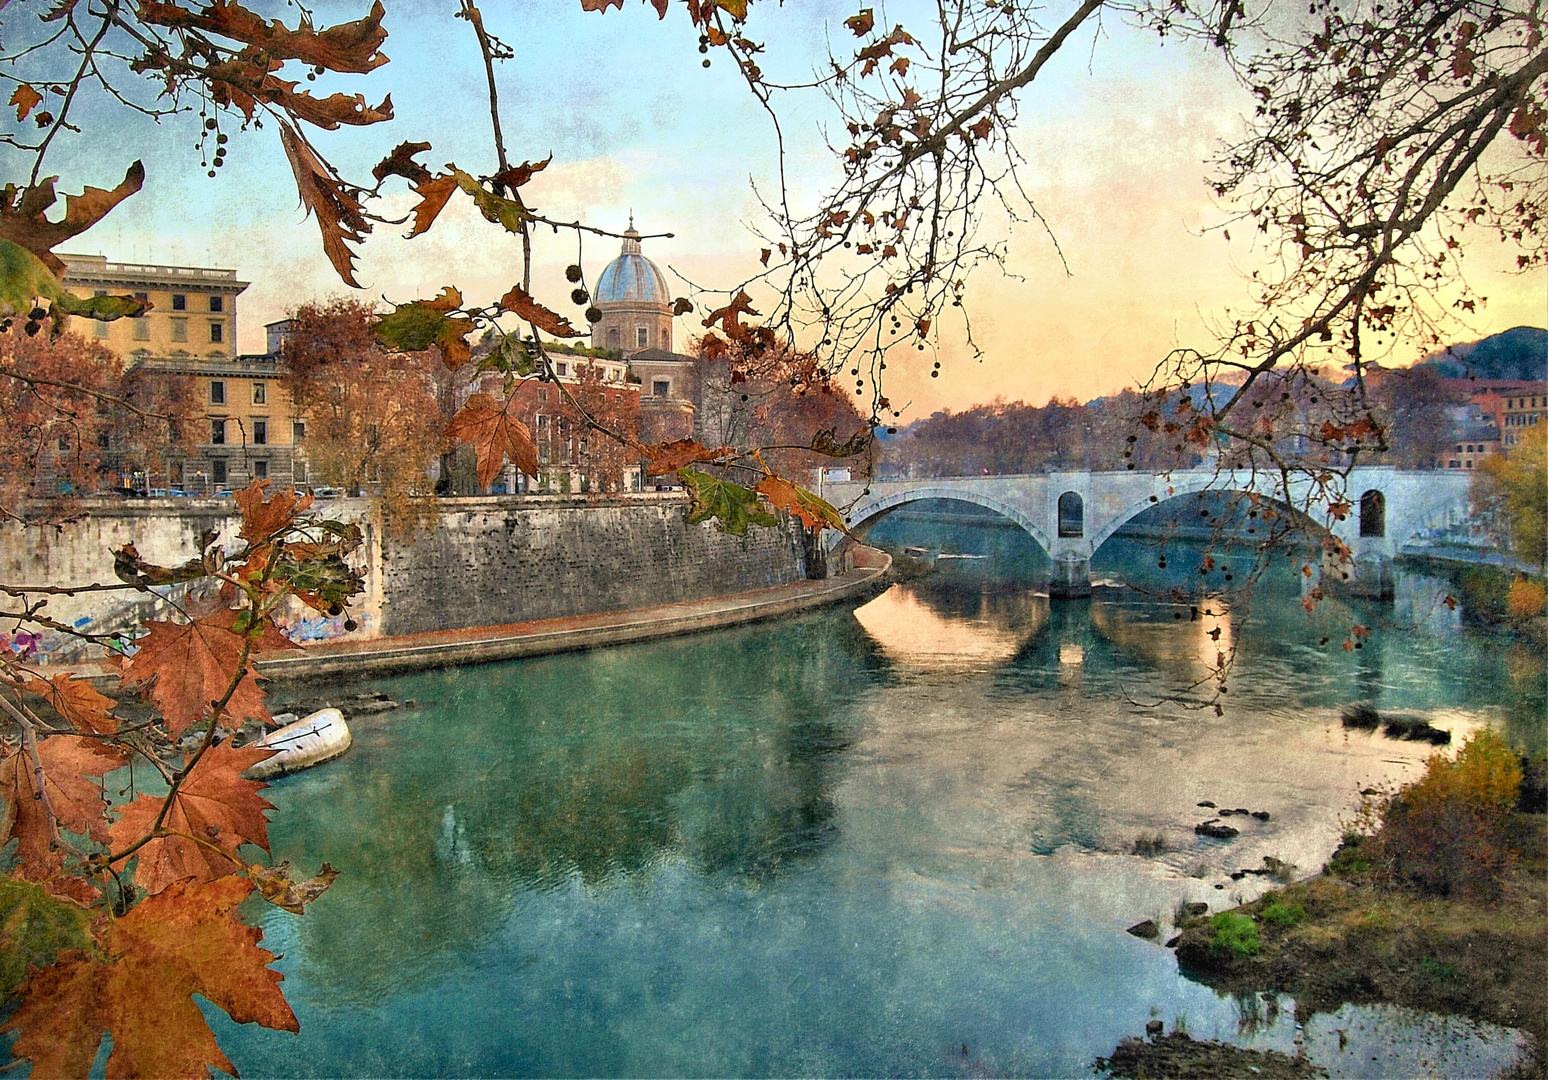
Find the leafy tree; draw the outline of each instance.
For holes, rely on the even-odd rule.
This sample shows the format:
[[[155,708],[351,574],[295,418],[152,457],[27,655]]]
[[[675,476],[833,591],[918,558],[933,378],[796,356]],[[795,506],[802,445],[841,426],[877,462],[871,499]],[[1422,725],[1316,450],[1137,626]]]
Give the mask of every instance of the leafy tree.
[[[312,482],[338,487],[355,496],[369,490],[380,494],[394,511],[403,512],[405,498],[428,488],[428,471],[440,433],[435,378],[442,364],[429,352],[393,353],[383,348],[373,332],[375,317],[371,305],[343,298],[324,305],[306,304],[293,311],[281,349],[282,381],[307,424],[303,445]]]
[[[1482,460],[1480,472],[1474,476],[1474,502],[1503,512],[1512,548],[1523,562],[1537,568],[1540,575],[1548,565],[1548,425],[1540,424],[1528,427],[1508,457],[1493,454]]]

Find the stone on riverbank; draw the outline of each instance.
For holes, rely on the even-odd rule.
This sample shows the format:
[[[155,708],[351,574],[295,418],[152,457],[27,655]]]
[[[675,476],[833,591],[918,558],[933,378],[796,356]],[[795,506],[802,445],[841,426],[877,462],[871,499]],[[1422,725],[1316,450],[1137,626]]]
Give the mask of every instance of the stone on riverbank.
[[[1110,1058],[1097,1058],[1096,1068],[1114,1077],[1135,1078],[1231,1077],[1246,1077],[1280,1080],[1327,1076],[1326,1071],[1306,1060],[1274,1051],[1248,1050],[1228,1044],[1192,1039],[1187,1034],[1175,1031],[1170,1035],[1158,1035],[1150,1041],[1134,1038],[1123,1039]]]

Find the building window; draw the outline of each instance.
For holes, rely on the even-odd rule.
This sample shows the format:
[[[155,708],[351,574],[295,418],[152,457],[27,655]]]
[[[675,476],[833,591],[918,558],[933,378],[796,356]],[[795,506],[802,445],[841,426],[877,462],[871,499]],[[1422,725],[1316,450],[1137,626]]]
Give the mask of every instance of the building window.
[[[214,445],[225,445],[226,420],[222,419],[211,419],[211,433],[210,442]]]
[[[186,342],[188,338],[187,324],[188,320],[185,318],[173,318],[170,320],[171,334],[171,340],[175,342]]]
[[[615,349],[620,348],[620,331],[616,328],[611,328],[608,332],[608,347]]]
[[[1060,495],[1058,502],[1058,536],[1077,538],[1083,536],[1083,500],[1078,493],[1068,491]]]
[[[266,383],[256,381],[252,384],[253,398],[252,396],[253,404],[257,405],[266,404]]]
[[[1381,491],[1372,489],[1365,492],[1360,498],[1360,536],[1365,537],[1384,537],[1386,533],[1385,524],[1385,497]]]
[[[294,421],[292,425],[292,437],[293,443],[299,444],[304,440],[306,432],[306,426],[304,422],[300,421]]]
[[[645,327],[639,327],[637,330],[637,345],[642,348],[648,345],[649,341],[649,330]]]
[[[557,376],[564,377],[568,375],[567,364],[564,362],[558,362],[556,365]]]
[[[69,436],[59,436],[57,442],[57,447],[60,452],[68,452],[70,449],[70,440]]]
[[[266,460],[256,460],[252,462],[254,478],[262,480],[267,478],[269,474],[268,468],[270,463]]]
[[[253,443],[256,445],[267,445],[268,441],[268,423],[266,418],[253,418],[252,422],[253,428]]]
[[[212,380],[210,384],[210,400],[212,404],[225,404],[226,400],[225,385],[224,381],[218,380]]]
[[[219,313],[224,311],[223,297],[219,295],[211,295],[209,298],[209,311],[213,313]]]
[[[224,326],[223,322],[213,321],[209,325],[210,341],[213,343],[219,343],[223,342],[224,330]]]
[[[225,459],[215,459],[211,461],[212,471],[212,483],[218,487],[223,487],[227,482],[227,463]]]
[[[183,311],[187,310],[187,295],[174,293],[171,298],[172,310],[177,311]]]
[[[301,484],[308,483],[307,465],[305,461],[294,461],[292,467],[294,482]]]
[[[655,380],[653,383],[653,396],[663,398],[668,397],[670,392],[670,383],[666,380]]]

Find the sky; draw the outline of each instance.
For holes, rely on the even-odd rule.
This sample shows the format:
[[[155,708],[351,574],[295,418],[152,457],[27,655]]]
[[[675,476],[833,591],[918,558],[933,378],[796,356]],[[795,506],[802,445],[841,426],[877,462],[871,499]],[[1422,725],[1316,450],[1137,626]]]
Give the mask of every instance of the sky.
[[[1228,214],[1210,198],[1206,163],[1252,105],[1204,47],[1158,40],[1111,17],[1063,51],[1024,95],[1015,139],[1030,163],[1030,192],[1065,254],[1062,263],[1041,227],[1019,225],[1009,232],[1007,274],[988,267],[970,281],[966,305],[983,357],[972,357],[959,326],[941,323],[942,379],[928,379],[928,364],[891,364],[887,391],[909,419],[1001,398],[1040,404],[1055,395],[1089,399],[1144,379],[1172,347],[1208,342],[1209,327],[1249,299],[1246,278],[1258,257],[1249,240],[1204,231]],[[767,189],[776,164],[771,125],[724,58],[703,69],[695,32],[678,5],[664,22],[639,0],[603,14],[581,12],[579,0],[507,0],[486,10],[487,27],[517,50],[497,71],[506,142],[512,160],[554,158],[523,193],[548,216],[621,230],[632,210],[641,232],[674,234],[644,244],[675,290],[732,285],[757,270],[755,182]],[[148,168],[145,189],[63,249],[123,261],[228,267],[252,283],[239,302],[239,349],[262,351],[264,325],[303,303],[351,293],[322,255],[316,223],[304,218],[274,130],[230,131],[229,160],[214,180],[199,163],[196,114],[153,121],[95,102],[83,127],[48,159],[63,191],[112,186],[136,157]],[[495,171],[484,77],[470,27],[451,16],[455,2],[390,2],[386,19],[388,64],[367,76],[325,76],[309,89],[392,96],[397,118],[384,125],[317,133],[316,142],[347,175],[362,176],[400,140],[429,141],[428,165],[455,162],[475,174]],[[405,242],[401,229],[381,225],[360,253],[360,296],[402,302],[456,283],[471,303],[490,303],[521,277],[518,241],[480,219],[468,199],[455,197],[430,234]],[[768,42],[769,71],[799,79],[821,64],[829,34],[840,49],[850,40],[840,24],[855,3],[753,4],[752,35]],[[1469,280],[1490,302],[1456,334],[1464,342],[1517,325],[1548,323],[1548,276],[1508,274],[1514,256],[1495,243],[1468,247]],[[784,105],[793,189],[810,198],[837,174],[820,141],[821,101],[794,98]],[[591,281],[617,252],[616,240],[539,237],[534,292],[562,309],[569,294],[562,267],[580,257]],[[313,7],[319,25],[360,16],[368,4],[329,1]],[[703,328],[690,316],[677,320],[676,344]],[[387,201],[389,212],[406,212],[414,200],[405,192]],[[254,2],[259,11],[294,22],[289,8]],[[907,26],[913,12],[906,2],[886,9]]]

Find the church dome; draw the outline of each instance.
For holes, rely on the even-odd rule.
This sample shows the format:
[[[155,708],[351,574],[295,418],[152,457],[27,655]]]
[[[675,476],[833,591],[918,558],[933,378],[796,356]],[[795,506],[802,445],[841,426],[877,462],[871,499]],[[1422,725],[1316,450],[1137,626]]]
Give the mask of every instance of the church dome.
[[[658,267],[641,253],[639,235],[631,222],[630,227],[625,233],[621,254],[604,269],[598,279],[593,294],[593,301],[599,304],[614,302],[638,302],[666,305],[671,303],[668,287],[664,276]]]

